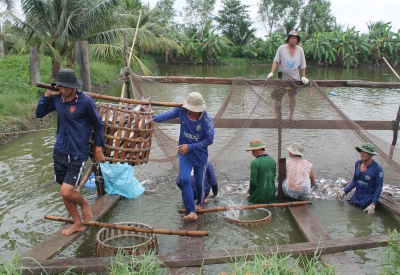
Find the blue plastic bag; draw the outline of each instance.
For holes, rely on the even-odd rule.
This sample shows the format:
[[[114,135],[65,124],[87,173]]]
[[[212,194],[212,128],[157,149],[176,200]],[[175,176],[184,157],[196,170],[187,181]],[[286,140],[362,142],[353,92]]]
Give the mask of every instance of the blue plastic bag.
[[[107,194],[115,194],[120,195],[126,198],[135,198],[144,193],[145,189],[134,176],[134,167],[127,164],[119,164],[121,163],[114,164],[104,163],[100,163],[100,166],[104,180],[105,186],[105,190]]]

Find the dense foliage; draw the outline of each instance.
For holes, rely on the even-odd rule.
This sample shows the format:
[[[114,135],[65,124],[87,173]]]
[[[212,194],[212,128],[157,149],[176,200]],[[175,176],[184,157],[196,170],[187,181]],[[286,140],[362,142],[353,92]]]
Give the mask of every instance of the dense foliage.
[[[181,62],[214,64],[232,58],[243,58],[252,63],[266,63],[272,60],[278,47],[283,43],[288,32],[293,29],[297,30],[302,38],[301,44],[305,49],[307,61],[326,66],[356,67],[364,64],[377,65],[384,63],[383,56],[394,66],[398,65],[400,49],[400,30],[392,30],[391,22],[367,22],[369,33],[360,33],[355,27],[338,25],[330,9],[331,4],[330,0],[289,1],[285,0],[262,0],[257,3],[258,13],[257,18],[251,18],[247,5],[241,0],[223,0],[219,11],[215,10],[216,0],[187,0],[179,12],[173,8],[174,0],[159,0],[153,9],[145,0],[98,0],[94,1],[82,0],[49,1],[27,0],[20,1],[24,17],[19,17],[13,11],[16,1],[8,0],[0,0],[4,11],[0,11],[0,59],[6,54],[19,53],[28,53],[31,47],[37,48],[39,52],[52,58],[53,79],[56,75],[63,60],[71,67],[75,63],[74,48],[74,41],[88,40],[91,60],[124,61],[127,65],[146,71],[140,60],[149,54],[157,56],[157,60],[167,63]],[[260,39],[255,36],[256,29],[252,27],[253,19],[261,22],[268,34]],[[130,50],[131,41],[135,41],[132,54]],[[128,52],[132,59],[127,61]]]

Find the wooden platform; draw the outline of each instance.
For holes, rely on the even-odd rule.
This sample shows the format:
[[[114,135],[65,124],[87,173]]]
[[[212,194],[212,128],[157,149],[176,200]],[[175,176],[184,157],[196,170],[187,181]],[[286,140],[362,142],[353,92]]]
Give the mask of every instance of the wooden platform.
[[[69,227],[73,224],[69,224],[63,227],[62,227],[55,233],[48,238],[31,249],[21,256],[21,258],[25,257],[29,257],[33,258],[37,260],[43,260],[52,258],[84,234],[83,233],[88,229],[86,227],[83,232],[75,233],[69,236],[65,236],[61,234],[61,231]],[[105,195],[98,200],[91,206],[93,218],[93,220],[97,220],[101,218],[109,210],[117,203],[121,196],[117,195]],[[58,224],[52,223],[56,226]]]
[[[309,242],[318,242],[323,241],[334,240],[304,204],[303,206],[289,207],[288,208],[304,236]],[[344,252],[339,252],[332,254],[324,254],[319,257],[326,264],[335,265],[337,275],[344,274],[360,275],[365,274],[358,265],[355,264],[348,255]],[[325,248],[321,243],[321,249]]]

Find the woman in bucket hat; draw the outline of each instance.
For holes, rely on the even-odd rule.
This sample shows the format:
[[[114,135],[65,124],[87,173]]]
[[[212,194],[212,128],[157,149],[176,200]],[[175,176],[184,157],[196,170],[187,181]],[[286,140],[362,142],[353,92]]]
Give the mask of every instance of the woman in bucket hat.
[[[355,147],[358,152],[360,153],[361,159],[355,163],[355,172],[352,181],[341,191],[337,195],[338,199],[343,200],[346,194],[348,194],[352,189],[356,188],[356,189],[352,197],[348,202],[351,204],[361,207],[369,214],[375,214],[375,207],[379,200],[382,189],[384,177],[384,172],[381,166],[377,162],[372,159],[374,155],[378,154],[375,149],[375,146],[370,143],[365,143],[360,147]]]
[[[303,48],[297,45],[301,40],[301,38],[295,30],[291,30],[286,39],[287,44],[280,46],[277,51],[272,65],[271,72],[267,75],[267,79],[271,78],[278,67],[279,66],[278,78],[290,80],[299,80],[299,72],[301,72],[301,80],[305,86],[309,81],[306,77],[306,65],[305,56]],[[295,121],[294,113],[296,102],[296,94],[298,93],[298,89],[294,87],[284,87],[273,90],[271,96],[275,101],[275,114],[274,119],[281,118],[281,102],[283,97],[287,91],[289,98],[289,119]]]
[[[85,230],[81,220],[88,221],[92,218],[92,214],[88,200],[84,199],[80,193],[74,189],[78,185],[87,160],[89,156],[89,142],[93,127],[94,131],[94,144],[95,148],[93,157],[100,162],[104,162],[105,158],[103,153],[104,139],[104,129],[103,122],[94,103],[93,99],[78,89],[82,84],[72,69],[59,70],[56,86],[60,93],[56,95],[50,90],[46,90],[44,95],[39,101],[36,110],[36,117],[41,118],[53,111],[57,111],[57,138],[54,148],[53,159],[54,157],[54,165],[55,181],[60,184],[60,192],[63,198],[64,203],[73,220],[72,226],[62,231],[62,235],[70,235],[76,232]],[[81,207],[82,219],[80,216],[77,205]]]
[[[315,182],[314,178],[315,178],[314,174],[313,165],[305,159],[303,158],[303,154],[304,148],[302,144],[298,143],[293,143],[287,149],[289,152],[289,158],[286,159],[286,178],[283,182],[282,186],[284,194],[291,199],[300,200],[305,199],[309,193]]]
[[[248,191],[249,195],[248,199],[250,203],[258,204],[259,203],[273,203],[275,200],[275,187],[276,167],[276,163],[274,159],[266,153],[265,148],[267,148],[261,139],[255,139],[250,142],[250,147],[245,151],[251,151],[253,155],[256,159],[251,162],[250,186]]]
[[[203,176],[208,158],[208,146],[213,143],[215,131],[214,132],[213,120],[211,116],[206,110],[206,106],[201,94],[197,92],[191,92],[182,107],[176,107],[171,110],[164,113],[155,115],[154,122],[163,122],[175,118],[180,118],[180,133],[177,150],[178,150],[180,179],[182,186],[182,196],[186,214],[183,220],[197,220],[196,209],[200,209],[204,206],[205,193],[205,189]],[[196,205],[195,207],[193,192],[191,185],[191,172],[193,168],[196,185]]]

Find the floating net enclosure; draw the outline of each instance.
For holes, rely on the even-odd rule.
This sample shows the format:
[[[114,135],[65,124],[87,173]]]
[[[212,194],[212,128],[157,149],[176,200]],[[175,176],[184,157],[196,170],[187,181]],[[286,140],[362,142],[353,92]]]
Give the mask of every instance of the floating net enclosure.
[[[207,106],[207,110],[214,119],[215,133],[214,143],[209,148],[209,159],[213,164],[217,177],[237,182],[248,179],[250,174],[250,163],[254,158],[251,153],[245,151],[252,139],[261,138],[267,146],[266,152],[277,161],[281,158],[288,157],[287,147],[294,142],[301,142],[305,148],[304,157],[314,165],[316,178],[336,179],[340,177],[351,181],[354,171],[354,164],[360,157],[355,147],[367,142],[373,143],[380,154],[373,157],[385,170],[385,183],[398,185],[400,166],[400,154],[398,145],[392,145],[395,122],[400,100],[400,89],[376,88],[362,88],[363,83],[346,83],[352,87],[320,87],[312,79],[308,85],[296,85],[296,82],[279,80],[251,80],[241,77],[230,79],[177,77],[142,77],[132,74],[130,78],[136,98],[150,98],[154,101],[183,103],[186,99],[188,94],[195,91],[202,94]],[[178,173],[177,146],[180,129],[179,120],[171,120],[164,123],[155,124],[151,142],[152,155],[149,161],[153,167],[143,166],[135,172],[151,175],[161,167],[156,163],[161,163],[163,168]],[[286,90],[287,88],[298,89],[295,113],[296,121],[288,120],[290,99],[287,94],[277,104],[270,94],[275,90]],[[389,100],[381,105],[373,105],[376,90],[383,91]],[[152,106],[155,114],[170,110],[170,107]],[[366,93],[371,100],[370,102],[360,99],[360,93]],[[280,119],[273,119],[276,108],[283,114]],[[344,96],[333,97],[328,94],[333,90]],[[383,120],[383,113],[387,114]]]
[[[117,254],[118,250],[122,250],[127,255],[140,255],[147,254],[152,251],[158,252],[158,244],[156,234],[152,233],[137,232],[111,228],[103,228],[96,234],[96,245],[97,243],[96,255],[99,257],[105,257],[112,256]],[[153,228],[143,223],[131,222],[122,222],[116,224],[120,225],[131,226],[148,229],[152,229]]]

